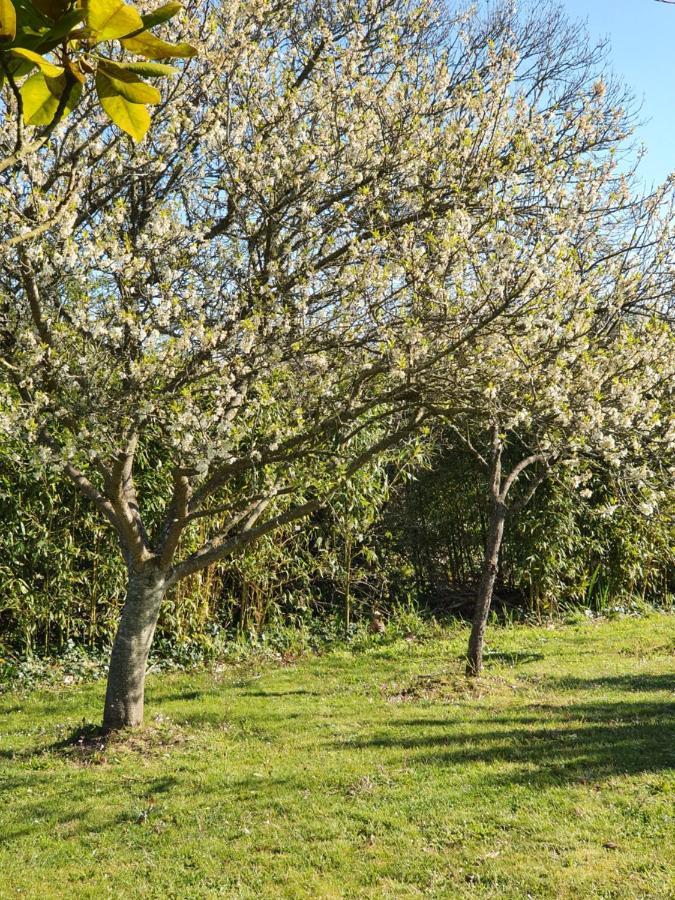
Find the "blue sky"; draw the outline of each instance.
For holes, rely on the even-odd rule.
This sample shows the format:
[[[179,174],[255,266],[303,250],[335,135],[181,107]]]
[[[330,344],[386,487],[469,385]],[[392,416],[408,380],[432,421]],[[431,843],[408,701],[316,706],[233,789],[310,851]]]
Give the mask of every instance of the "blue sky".
[[[662,181],[675,167],[675,6],[648,0],[561,0],[571,18],[586,20],[590,33],[595,36],[609,37],[611,42],[611,67],[630,87],[642,104],[641,119],[646,122],[637,133],[648,152],[641,165],[640,174],[647,184]]]

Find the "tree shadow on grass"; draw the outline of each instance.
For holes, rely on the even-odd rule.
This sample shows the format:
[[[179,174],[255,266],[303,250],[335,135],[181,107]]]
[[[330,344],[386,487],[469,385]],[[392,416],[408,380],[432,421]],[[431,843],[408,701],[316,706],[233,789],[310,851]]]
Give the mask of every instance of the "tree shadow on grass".
[[[98,764],[107,762],[106,754],[120,751],[141,754],[151,754],[164,751],[185,742],[186,736],[181,724],[163,716],[156,716],[153,721],[138,729],[126,729],[119,731],[106,731],[100,725],[84,721],[70,730],[64,737],[20,749],[0,749],[0,760],[27,761],[43,759],[52,756],[80,765]],[[58,728],[63,735],[64,729]]]
[[[290,689],[292,690],[269,691],[264,690],[250,691],[242,691],[243,696],[270,698],[278,698],[290,696],[320,696],[320,692],[306,689]]]
[[[602,676],[583,678],[575,676],[546,676],[538,680],[539,684],[549,689],[557,691],[604,690],[638,693],[661,691],[675,692],[675,674],[667,673],[654,674],[650,673]],[[675,703],[675,695],[672,702]]]
[[[465,718],[457,713],[462,707],[450,706],[447,717],[423,716],[394,720],[386,730],[363,739],[333,746],[400,752],[409,764],[455,768],[485,763],[488,767],[482,776],[486,784],[535,784],[543,786],[600,781],[615,776],[656,773],[675,768],[675,703],[668,697],[644,697],[646,692],[663,692],[672,689],[673,679],[670,675],[642,675],[544,679],[546,686],[556,690],[556,699],[547,700],[545,696],[524,707],[495,710],[491,716]],[[586,690],[631,692],[635,697],[558,700],[561,692]]]
[[[0,759],[17,760],[27,760],[47,754],[64,755],[71,756],[76,751],[81,755],[99,752],[105,749],[108,737],[101,727],[91,723],[83,722],[72,730],[64,737],[50,743],[40,745],[19,750],[10,749],[0,749]]]
[[[187,690],[176,693],[161,695],[161,702],[169,702],[192,701],[202,699],[207,696],[213,696],[216,692],[209,690],[195,689],[197,690]]]

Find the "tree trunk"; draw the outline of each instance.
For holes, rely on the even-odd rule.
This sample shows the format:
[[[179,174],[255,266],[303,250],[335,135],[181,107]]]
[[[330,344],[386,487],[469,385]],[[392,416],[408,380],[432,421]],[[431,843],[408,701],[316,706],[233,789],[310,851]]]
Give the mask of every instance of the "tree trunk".
[[[506,513],[506,509],[503,503],[499,498],[493,497],[489,529],[487,538],[482,572],[478,590],[468,650],[466,673],[469,676],[477,676],[481,673],[485,631],[493,595],[494,586],[498,570],[500,549],[502,542]]]
[[[126,598],[112,650],[104,710],[103,727],[106,731],[139,726],[143,721],[146,665],[166,587],[163,575],[150,567],[142,572],[129,574]]]

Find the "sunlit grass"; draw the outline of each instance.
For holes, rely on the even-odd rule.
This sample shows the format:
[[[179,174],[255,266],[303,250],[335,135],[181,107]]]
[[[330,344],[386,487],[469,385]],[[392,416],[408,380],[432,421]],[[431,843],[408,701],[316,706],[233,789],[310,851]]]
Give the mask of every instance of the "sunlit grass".
[[[454,630],[438,641],[382,643],[356,655],[343,651],[282,666],[247,664],[210,673],[150,677],[146,730],[105,744],[88,737],[78,746],[67,741],[72,732],[100,716],[102,683],[0,698],[0,897],[322,897],[667,898],[674,895],[675,695],[675,618],[655,616],[549,629],[524,627],[492,631],[485,677],[472,686],[460,674],[465,630]]]

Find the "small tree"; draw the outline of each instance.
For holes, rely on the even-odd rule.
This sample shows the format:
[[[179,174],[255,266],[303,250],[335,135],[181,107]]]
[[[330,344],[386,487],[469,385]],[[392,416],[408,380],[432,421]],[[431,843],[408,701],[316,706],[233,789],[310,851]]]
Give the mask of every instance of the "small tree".
[[[484,557],[468,651],[467,674],[478,675],[481,671],[485,631],[493,594],[506,521],[528,503],[543,480],[563,465],[575,473],[581,498],[591,495],[592,473],[605,465],[613,468],[615,478],[637,487],[646,510],[661,497],[672,479],[674,436],[668,412],[675,368],[675,342],[667,312],[672,303],[671,273],[673,256],[672,205],[665,188],[656,196],[636,205],[621,201],[629,215],[601,228],[589,208],[582,213],[589,218],[580,225],[575,202],[573,218],[577,225],[558,237],[555,255],[537,258],[537,286],[513,325],[480,337],[462,383],[464,415],[457,414],[457,391],[453,384],[450,424],[457,440],[475,456],[486,474],[489,517]],[[522,249],[515,240],[502,246],[495,281],[481,279],[482,289],[509,290],[522,281]],[[595,196],[603,217],[608,207],[600,172]]]

